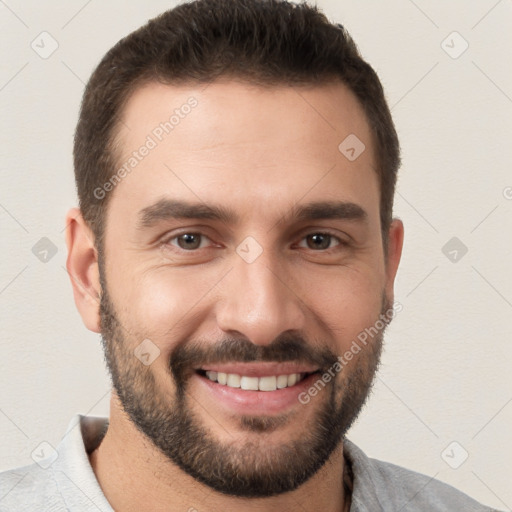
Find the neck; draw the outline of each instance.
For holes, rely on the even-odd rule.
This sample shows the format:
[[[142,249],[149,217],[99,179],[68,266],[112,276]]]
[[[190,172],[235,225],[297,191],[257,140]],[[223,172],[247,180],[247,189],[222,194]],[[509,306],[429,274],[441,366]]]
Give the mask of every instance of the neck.
[[[113,393],[109,426],[106,434],[99,446],[89,455],[91,465],[104,494],[114,510],[123,512],[198,511],[214,511],[237,510],[241,512],[274,512],[299,509],[305,512],[337,512],[349,510],[349,499],[343,486],[343,475],[344,463],[342,442],[333,452],[328,460],[317,473],[295,490],[281,495],[263,498],[243,498],[228,496],[215,491],[194,479],[165,457],[133,424],[115,401]],[[151,495],[146,491],[151,488]]]

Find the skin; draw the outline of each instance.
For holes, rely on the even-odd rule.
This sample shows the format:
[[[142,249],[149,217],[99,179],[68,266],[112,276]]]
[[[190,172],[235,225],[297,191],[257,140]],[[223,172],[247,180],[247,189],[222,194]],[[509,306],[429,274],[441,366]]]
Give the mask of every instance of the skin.
[[[392,304],[394,298],[393,287],[403,244],[403,222],[394,218],[388,234],[388,255],[384,258],[379,213],[379,187],[371,133],[364,114],[353,94],[341,83],[296,88],[288,87],[261,88],[226,79],[207,85],[173,86],[151,83],[136,90],[126,105],[119,134],[121,163],[143,144],[149,133],[192,95],[199,104],[111,191],[105,243],[104,278],[123,340],[132,351],[143,339],[150,339],[160,349],[160,356],[143,370],[152,374],[162,398],[172,407],[177,388],[167,369],[177,348],[194,342],[213,347],[227,336],[245,338],[258,347],[267,347],[284,332],[299,332],[314,354],[323,350],[341,356],[364,329],[374,324],[382,310],[383,297]],[[131,422],[114,388],[112,393],[109,429],[102,443],[90,456],[91,465],[106,496],[115,510],[130,511],[190,510],[290,511],[294,510],[336,512],[349,505],[343,493],[343,442],[339,443],[323,466],[300,486],[289,492],[267,497],[247,498],[223,494],[196,480],[171,461]],[[359,364],[368,387],[377,367],[366,347],[336,377],[330,388],[315,395],[306,407],[298,401],[283,412],[267,415],[280,420],[278,427],[265,432],[244,428],[239,417],[226,407],[215,403],[196,378],[187,374],[186,406],[219,445],[241,447],[250,442],[260,447],[253,456],[262,458],[290,442],[306,439],[327,401],[345,401],[344,386]],[[75,207],[67,214],[68,271],[71,275],[75,301],[86,327],[95,333],[103,332],[99,298],[103,293],[94,236]],[[137,230],[138,212],[163,197],[230,207],[239,217],[237,223],[200,219],[163,220],[147,230]],[[299,222],[289,216],[292,206],[325,200],[354,202],[367,212],[367,222],[343,219],[319,219]],[[353,163],[338,150],[338,144],[353,132],[367,147]],[[248,235],[254,238],[263,250],[256,260],[248,264],[235,250]],[[185,233],[202,233],[207,237],[195,251],[181,249],[175,236]],[[308,245],[308,235],[326,232],[334,236],[327,250]],[[135,357],[119,364],[124,369],[142,367]]]

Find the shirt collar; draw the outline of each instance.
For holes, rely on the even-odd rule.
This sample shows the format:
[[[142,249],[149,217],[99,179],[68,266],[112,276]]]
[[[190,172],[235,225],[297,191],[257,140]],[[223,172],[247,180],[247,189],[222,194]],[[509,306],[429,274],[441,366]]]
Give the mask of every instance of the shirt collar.
[[[90,464],[88,455],[101,441],[108,425],[108,418],[88,416],[77,414],[71,420],[64,435],[57,448],[58,457],[51,466],[52,476],[56,482],[60,493],[69,510],[99,511],[104,512],[114,512],[103,493]]]

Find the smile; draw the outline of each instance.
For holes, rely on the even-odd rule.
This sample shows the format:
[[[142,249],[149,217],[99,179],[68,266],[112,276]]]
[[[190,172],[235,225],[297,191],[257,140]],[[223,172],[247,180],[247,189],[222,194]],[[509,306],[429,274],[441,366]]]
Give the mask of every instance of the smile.
[[[249,391],[275,391],[278,389],[282,389],[293,386],[301,381],[310,374],[304,372],[278,375],[264,376],[260,377],[213,371],[204,371],[204,375],[210,380],[219,384],[233,388],[238,388]]]

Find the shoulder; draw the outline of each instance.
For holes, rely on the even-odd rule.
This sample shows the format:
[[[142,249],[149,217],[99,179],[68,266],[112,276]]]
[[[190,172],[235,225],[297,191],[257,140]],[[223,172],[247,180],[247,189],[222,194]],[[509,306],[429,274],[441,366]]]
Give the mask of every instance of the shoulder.
[[[58,488],[51,469],[44,469],[35,463],[30,465],[4,471],[0,473],[0,512],[11,512],[23,510],[24,512],[37,511],[53,511],[66,510],[65,505],[62,501]]]
[[[0,472],[0,512],[68,512],[72,510],[89,511],[112,510],[101,490],[88,459],[88,450],[92,449],[100,442],[108,424],[108,418],[90,417],[77,414],[71,420],[66,431],[56,449],[46,451],[42,449],[37,462],[24,466]]]
[[[367,457],[362,450],[348,440],[344,440],[344,453],[352,465],[353,477],[353,507],[356,512],[372,512],[394,510],[399,510],[403,512],[445,512],[457,510],[463,510],[467,512],[493,512],[490,507],[484,506],[457,489],[434,478],[390,463]]]

